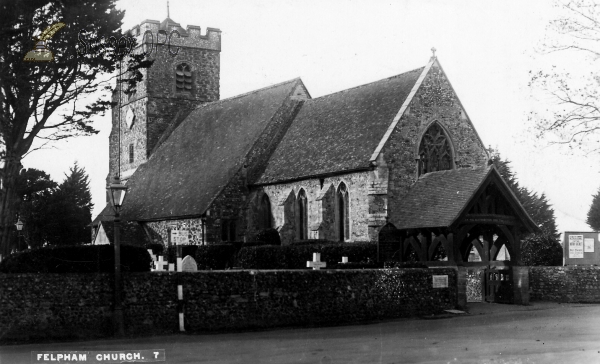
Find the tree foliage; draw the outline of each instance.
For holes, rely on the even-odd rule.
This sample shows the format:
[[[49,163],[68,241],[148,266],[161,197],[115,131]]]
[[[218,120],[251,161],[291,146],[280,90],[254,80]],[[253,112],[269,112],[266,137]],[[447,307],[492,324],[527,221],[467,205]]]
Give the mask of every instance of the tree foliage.
[[[544,193],[539,195],[525,187],[521,187],[518,182],[516,176],[511,170],[510,161],[502,159],[498,152],[491,150],[492,160],[493,163],[503,178],[507,183],[513,192],[519,200],[528,214],[543,232],[553,236],[558,236],[558,231],[555,220],[554,211],[547,199]]]
[[[12,247],[18,250],[41,247],[45,240],[45,226],[49,207],[51,203],[52,195],[58,186],[50,177],[46,172],[31,168],[22,170],[17,183],[19,200],[18,205],[19,217],[24,224],[23,230],[19,234],[13,241]]]
[[[551,266],[562,265],[563,251],[558,239],[559,235],[555,220],[554,211],[544,194],[539,195],[525,187],[520,186],[514,172],[512,172],[510,165],[510,161],[502,159],[497,151],[490,150],[493,163],[501,175],[523,206],[526,211],[542,231],[538,233],[529,234],[522,238],[522,251],[521,257],[523,265]]]
[[[588,212],[586,221],[590,228],[596,231],[600,231],[600,188],[597,193],[593,197],[592,203]]]
[[[90,241],[91,237],[91,210],[93,206],[89,186],[89,179],[84,169],[75,164],[70,169],[63,182],[59,184],[51,180],[49,175],[42,171],[34,169],[22,170],[19,180],[19,214],[24,225],[22,234],[26,244],[18,246],[13,242],[13,250],[21,250],[28,248],[37,248],[45,246],[80,245]]]
[[[531,234],[524,238],[522,242],[523,246],[522,251],[522,261],[524,265],[531,266],[561,266],[563,259],[563,249],[556,236],[545,233],[538,234]]]
[[[47,215],[48,222],[45,227],[47,243],[52,246],[65,245],[80,245],[90,241],[91,237],[91,228],[89,225],[91,222],[91,210],[93,206],[91,199],[91,194],[89,188],[89,179],[84,169],[76,164],[70,168],[70,173],[65,175],[65,179],[58,187],[52,196]]]
[[[532,113],[531,118],[534,123],[538,137],[550,137],[552,143],[566,144],[571,148],[576,148],[586,152],[600,152],[600,146],[600,78],[596,73],[597,63],[600,56],[600,5],[597,1],[581,0],[562,1],[556,0],[555,5],[559,15],[549,23],[546,39],[542,47],[543,53],[567,56],[570,62],[579,61],[587,66],[566,68],[553,66],[550,70],[532,72],[530,85],[534,90],[538,89],[551,97],[547,110]]]
[[[32,0],[20,2],[3,1],[0,5],[0,162],[0,176],[3,182],[0,191],[0,253],[6,253],[9,248],[9,240],[18,201],[16,187],[23,157],[40,146],[33,145],[36,139],[45,143],[75,136],[96,133],[91,123],[94,115],[101,114],[111,106],[109,99],[109,79],[100,76],[118,73],[124,74],[125,91],[129,92],[142,77],[140,69],[152,65],[140,55],[130,55],[125,66],[122,61],[127,43],[117,42],[123,34],[120,29],[124,13],[115,7],[115,0]],[[54,60],[49,62],[24,62],[25,55],[35,47],[39,36],[47,27],[62,21],[67,25],[58,31],[47,43],[47,48],[54,54]],[[86,44],[96,44],[96,47],[88,47],[78,40],[85,36]],[[100,91],[99,99],[94,101]]]

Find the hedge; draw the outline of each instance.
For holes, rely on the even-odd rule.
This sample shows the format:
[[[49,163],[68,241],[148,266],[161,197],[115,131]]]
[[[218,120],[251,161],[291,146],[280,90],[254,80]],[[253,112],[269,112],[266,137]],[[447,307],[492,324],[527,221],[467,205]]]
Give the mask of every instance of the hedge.
[[[428,267],[425,263],[417,261],[408,261],[404,262],[394,261],[386,261],[384,264],[384,268],[428,268]]]
[[[114,272],[114,245],[84,245],[82,246],[50,247],[24,251],[10,255],[0,263],[0,272],[5,273],[83,273]],[[146,248],[128,245],[121,245],[121,270],[127,272],[145,272],[150,270],[151,258]]]
[[[256,237],[256,240],[264,242],[268,244],[269,245],[281,245],[281,242],[279,233],[276,229],[270,228],[259,231]]]
[[[325,244],[317,244],[274,246],[243,247],[237,254],[237,264],[243,268],[252,269],[299,269],[306,268],[307,261],[312,261],[313,253],[317,252],[321,253],[321,261],[327,262],[327,266],[331,267],[342,261],[342,256],[347,256],[351,263],[371,261],[376,261],[377,247],[376,243],[327,243]]]
[[[214,269],[212,270],[220,269],[224,269],[229,265],[233,265],[233,259],[236,249],[235,245],[230,243],[223,243],[219,244],[214,244],[198,246],[196,252],[195,259],[197,263],[198,269],[203,270]]]

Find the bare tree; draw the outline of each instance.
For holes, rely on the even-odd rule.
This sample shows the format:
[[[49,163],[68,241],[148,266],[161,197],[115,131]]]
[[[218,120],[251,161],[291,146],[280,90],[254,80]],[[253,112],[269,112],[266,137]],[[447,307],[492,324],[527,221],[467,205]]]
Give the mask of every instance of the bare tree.
[[[532,72],[530,86],[543,91],[551,97],[546,100],[547,110],[533,112],[530,117],[539,138],[550,137],[551,143],[564,144],[571,148],[580,150],[587,153],[596,153],[600,151],[600,77],[596,71],[600,57],[600,4],[593,1],[575,0],[573,1],[558,1],[554,4],[559,14],[548,26],[546,38],[540,51],[548,55],[558,55],[570,61],[580,62],[584,65],[565,70],[555,66],[551,70]]]
[[[151,62],[143,60],[143,55],[129,55],[127,67],[123,67],[123,60],[128,51],[132,49],[131,38],[124,37],[120,29],[124,12],[115,8],[115,0],[32,0],[19,2],[0,0],[0,123],[0,254],[7,254],[9,249],[9,237],[15,221],[16,182],[21,168],[21,159],[36,148],[33,141],[40,140],[47,143],[66,138],[97,133],[92,124],[93,116],[103,114],[111,105],[109,100],[110,82],[105,75],[126,74],[127,91],[142,77],[140,68],[150,67]],[[41,62],[30,61],[42,52],[46,59]],[[38,53],[31,52],[38,48]]]

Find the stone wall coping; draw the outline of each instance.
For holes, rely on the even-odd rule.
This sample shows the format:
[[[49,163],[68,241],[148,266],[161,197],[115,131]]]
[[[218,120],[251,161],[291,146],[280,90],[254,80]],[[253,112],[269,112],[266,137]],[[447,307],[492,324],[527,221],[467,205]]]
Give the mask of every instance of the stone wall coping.
[[[458,267],[446,266],[441,267],[421,268],[387,268],[331,269],[314,270],[310,269],[250,269],[228,270],[199,270],[195,272],[171,272],[167,271],[159,272],[121,272],[125,276],[158,275],[179,275],[196,274],[200,273],[205,274],[221,274],[244,273],[254,274],[267,273],[292,273],[315,274],[350,273],[362,272],[393,271],[403,271],[414,272],[418,271],[433,272],[438,272],[446,270],[451,271],[456,271]],[[0,273],[0,279],[4,278],[24,276],[29,276],[33,277],[40,276],[52,276],[56,277],[73,276],[110,276],[112,273]]]

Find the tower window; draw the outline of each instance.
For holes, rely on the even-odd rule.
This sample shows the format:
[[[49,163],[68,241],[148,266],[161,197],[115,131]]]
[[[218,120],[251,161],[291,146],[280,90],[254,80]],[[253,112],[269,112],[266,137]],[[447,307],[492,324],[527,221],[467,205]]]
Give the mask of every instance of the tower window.
[[[135,145],[131,144],[129,146],[129,163],[133,163],[134,161],[134,146]]]
[[[452,152],[449,140],[441,126],[435,121],[427,130],[423,136],[419,149],[418,171],[420,175],[431,172],[453,169],[453,159]]]
[[[187,63],[182,63],[177,66],[176,71],[176,92],[192,92],[192,73],[191,68]]]

